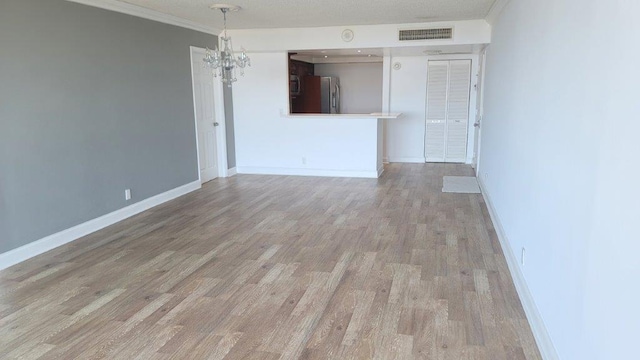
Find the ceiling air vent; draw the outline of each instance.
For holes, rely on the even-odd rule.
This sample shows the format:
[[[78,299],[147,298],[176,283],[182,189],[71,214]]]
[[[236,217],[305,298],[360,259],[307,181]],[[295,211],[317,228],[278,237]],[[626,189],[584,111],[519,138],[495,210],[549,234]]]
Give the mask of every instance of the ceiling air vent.
[[[427,40],[448,39],[453,39],[453,28],[433,28],[429,29],[399,30],[399,40],[402,41]]]

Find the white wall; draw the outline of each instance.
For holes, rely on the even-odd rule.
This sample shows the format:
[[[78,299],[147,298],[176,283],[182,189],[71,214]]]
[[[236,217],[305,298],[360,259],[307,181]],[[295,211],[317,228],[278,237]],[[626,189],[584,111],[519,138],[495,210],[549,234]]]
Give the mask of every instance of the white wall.
[[[429,60],[472,59],[472,88],[470,108],[469,131],[467,150],[467,163],[472,163],[474,146],[473,126],[476,103],[476,91],[474,86],[477,80],[476,76],[478,69],[478,55],[442,55],[440,56],[394,56],[389,60],[393,64],[398,63],[402,66],[399,70],[391,69],[390,74],[390,112],[403,112],[402,118],[387,121],[385,147],[386,151],[385,158],[390,162],[425,162],[425,156],[424,141],[425,137],[427,65]]]
[[[341,116],[284,116],[288,105],[287,52],[251,54],[252,66],[234,85],[233,105],[234,109],[236,142],[237,169],[239,173],[252,173],[373,177],[377,177],[378,163],[377,159],[378,127],[378,120],[372,118]]]
[[[389,162],[425,162],[424,148],[427,68],[427,57],[392,57],[391,63],[399,62],[402,66],[400,70],[391,69],[390,78],[390,112],[402,112],[402,118],[388,120],[385,135],[387,152],[386,157]]]
[[[260,109],[266,114],[288,109],[286,58],[272,56],[292,50],[323,49],[351,49],[384,48],[386,68],[382,70],[383,85],[380,104],[383,111],[400,112],[404,114],[400,119],[388,120],[384,126],[385,133],[383,158],[397,162],[424,162],[424,109],[427,95],[417,96],[426,92],[426,57],[420,56],[414,59],[410,57],[399,57],[400,60],[406,59],[407,65],[395,79],[389,67],[392,52],[409,48],[431,46],[488,44],[491,37],[491,28],[485,20],[443,22],[354,26],[340,26],[332,27],[229,30],[229,34],[233,39],[235,44],[250,49],[253,67],[247,70],[247,77],[234,84],[234,112],[236,120],[239,116],[264,116],[253,112],[251,108]],[[398,41],[398,29],[430,28],[452,26],[454,30],[454,38],[450,40]],[[271,81],[255,80],[252,74],[265,66]],[[346,42],[341,39],[341,32],[348,28],[355,33],[352,41]],[[236,91],[239,87],[250,94],[251,98],[241,99]],[[255,167],[267,160],[251,159]],[[235,135],[238,142],[242,141],[242,130]],[[236,144],[237,152],[242,152],[242,144]],[[473,154],[469,150],[468,162],[472,162]],[[473,149],[473,136],[470,136],[470,145],[469,149]],[[284,71],[279,79],[274,71]],[[300,155],[296,154],[291,160],[297,162]],[[260,64],[264,57],[270,60],[265,64]],[[415,89],[414,93],[408,93],[407,88]],[[282,140],[286,139],[285,134],[279,134]],[[256,89],[247,89],[248,86],[256,86]],[[390,100],[396,106],[388,106]]]
[[[320,76],[332,76],[339,77],[341,89],[341,113],[346,114],[366,114],[382,111],[382,89],[383,81],[382,76],[383,72],[382,63],[343,63],[339,64],[315,64],[315,75]]]
[[[470,20],[466,21],[433,22],[427,23],[342,26],[307,28],[248,29],[227,31],[237,47],[242,46],[254,52],[287,51],[292,50],[325,49],[350,49],[408,47],[431,45],[456,45],[485,44],[490,42],[491,34],[491,28],[485,20]],[[454,29],[454,40],[398,41],[398,29],[409,29],[439,27],[447,27],[451,25]],[[342,40],[341,35],[345,29],[351,29],[354,33],[353,41],[347,42]]]
[[[639,214],[640,195],[637,184],[639,159],[640,109],[637,86],[640,79],[637,60],[640,53],[635,45],[640,34],[640,24],[633,17],[640,13],[639,2],[630,0],[513,0],[494,24],[492,42],[487,55],[486,91],[482,137],[481,176],[488,197],[495,209],[511,250],[519,260],[522,246],[527,248],[526,263],[519,268],[560,358],[567,359],[629,359],[637,357],[636,338],[640,331],[640,310],[638,306],[640,270],[636,256],[640,251],[640,238],[636,225]]]

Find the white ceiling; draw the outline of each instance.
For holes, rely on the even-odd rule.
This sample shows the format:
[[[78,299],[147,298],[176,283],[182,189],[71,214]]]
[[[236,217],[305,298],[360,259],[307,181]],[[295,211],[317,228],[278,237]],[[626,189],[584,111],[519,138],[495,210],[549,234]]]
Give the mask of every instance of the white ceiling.
[[[223,0],[243,8],[240,12],[228,14],[228,29],[275,28],[306,27],[387,24],[479,19],[485,18],[496,0],[314,0]],[[121,0],[121,1],[171,15],[206,26],[222,28],[222,14],[218,11],[210,10],[209,6],[217,2],[213,0]]]

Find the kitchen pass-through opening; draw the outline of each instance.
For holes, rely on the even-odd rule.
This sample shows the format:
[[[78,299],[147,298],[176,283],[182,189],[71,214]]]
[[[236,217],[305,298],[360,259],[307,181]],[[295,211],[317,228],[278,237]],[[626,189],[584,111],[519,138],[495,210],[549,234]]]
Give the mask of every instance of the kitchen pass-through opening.
[[[291,114],[367,114],[381,112],[382,108],[382,102],[383,72],[381,51],[370,49],[344,49],[336,50],[290,51],[288,64],[289,88],[289,110]]]

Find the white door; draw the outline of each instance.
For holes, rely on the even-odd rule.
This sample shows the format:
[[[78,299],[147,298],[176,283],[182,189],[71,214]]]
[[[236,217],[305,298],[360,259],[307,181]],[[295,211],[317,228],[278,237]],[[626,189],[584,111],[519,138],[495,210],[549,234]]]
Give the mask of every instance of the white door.
[[[198,154],[201,182],[204,183],[218,177],[218,168],[216,139],[217,123],[215,118],[214,95],[214,80],[211,71],[203,67],[203,59],[205,55],[204,51],[200,51],[194,50],[192,54],[192,67],[194,99],[196,121],[198,141]]]
[[[444,61],[429,61],[428,66],[426,123],[425,142],[425,155],[427,162],[465,162],[467,153],[467,131],[469,119],[469,113],[471,74],[471,60],[448,60]]]
[[[446,128],[447,110],[447,97],[449,66],[449,61],[429,61],[428,65],[427,92],[426,127],[425,150],[426,162],[445,162],[445,149]]]

